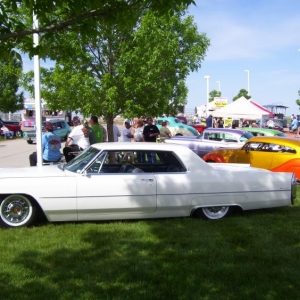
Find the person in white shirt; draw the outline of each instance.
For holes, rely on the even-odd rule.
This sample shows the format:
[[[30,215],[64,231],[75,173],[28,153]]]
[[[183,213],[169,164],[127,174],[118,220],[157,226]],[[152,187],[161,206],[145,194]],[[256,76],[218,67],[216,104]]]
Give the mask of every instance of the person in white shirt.
[[[123,131],[122,138],[123,136],[123,142],[132,142],[132,140],[134,137],[133,133],[131,129],[130,120],[125,120],[124,124],[125,126],[124,130]],[[133,152],[126,152],[125,155],[125,159],[130,160],[131,163],[134,163],[134,157]]]
[[[74,127],[68,137],[64,148],[63,151],[64,157],[65,155],[66,162],[68,162],[74,158],[75,156],[73,152],[77,152],[82,151],[88,148],[90,145],[88,134],[85,134],[86,132],[78,116],[73,117],[73,125]]]

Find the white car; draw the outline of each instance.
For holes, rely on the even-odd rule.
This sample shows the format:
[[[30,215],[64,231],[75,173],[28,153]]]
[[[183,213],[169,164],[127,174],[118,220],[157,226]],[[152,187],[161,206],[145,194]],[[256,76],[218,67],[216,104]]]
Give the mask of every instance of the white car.
[[[48,221],[52,222],[61,221],[73,221],[156,218],[173,217],[202,216],[209,219],[218,219],[226,216],[236,207],[246,210],[292,205],[296,194],[295,178],[293,173],[275,173],[265,170],[252,168],[248,165],[228,164],[207,164],[187,147],[177,145],[154,143],[103,143],[93,145],[67,164],[53,165],[37,167],[1,169],[0,180],[1,184],[0,203],[0,222],[3,227],[16,227],[27,226],[33,223],[38,215],[44,214]],[[145,162],[141,163],[136,162],[137,154],[151,155],[156,158],[156,163]],[[134,153],[135,163],[129,162]]]

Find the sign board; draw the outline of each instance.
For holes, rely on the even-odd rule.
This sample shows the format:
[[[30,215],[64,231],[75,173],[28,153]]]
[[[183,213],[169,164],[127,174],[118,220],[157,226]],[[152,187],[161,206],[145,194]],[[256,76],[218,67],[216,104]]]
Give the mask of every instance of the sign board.
[[[227,106],[227,97],[214,97],[214,106],[218,108],[224,107]]]

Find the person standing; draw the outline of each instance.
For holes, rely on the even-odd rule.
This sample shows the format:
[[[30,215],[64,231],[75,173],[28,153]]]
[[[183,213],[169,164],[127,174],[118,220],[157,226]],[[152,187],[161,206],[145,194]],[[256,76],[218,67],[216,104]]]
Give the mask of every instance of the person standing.
[[[80,118],[76,115],[73,119],[73,124],[74,128],[73,129],[69,135],[65,144],[65,146],[63,149],[63,153],[67,162],[68,162],[74,158],[76,156],[71,152],[77,152],[82,151],[86,149],[90,146],[89,137],[84,135],[84,127],[81,123]]]
[[[90,123],[90,125],[93,131],[95,132],[96,136],[96,143],[100,143],[103,142],[103,131],[99,124],[98,119],[98,117],[96,116],[92,116],[89,123]]]
[[[121,134],[119,129],[117,125],[113,124],[113,130],[114,142],[118,142],[119,137],[121,137]]]
[[[224,122],[222,118],[218,118],[220,119],[217,121],[217,127],[220,128],[224,128]]]
[[[209,128],[213,127],[213,118],[211,114],[207,117],[206,122],[206,127]]]
[[[167,139],[171,138],[172,136],[171,132],[170,131],[168,127],[167,129],[167,121],[163,121],[162,124],[162,126],[160,130],[160,141],[163,142]]]
[[[135,128],[133,133],[134,137],[134,141],[137,142],[144,142],[143,137],[144,123],[142,119],[138,119],[136,123],[136,128]],[[140,163],[145,163],[145,153],[142,151],[138,151],[137,154],[137,161]]]
[[[125,126],[122,133],[123,137],[123,142],[132,142],[132,140],[134,137],[133,133],[132,132],[131,127],[130,120],[125,120],[124,124]],[[134,163],[134,156],[133,152],[126,152],[125,155],[125,159],[129,159],[131,163]]]
[[[60,147],[61,149],[61,140],[59,136],[53,133],[53,126],[50,122],[46,122],[44,126],[44,130],[45,132],[42,136],[42,154],[43,162],[56,162],[60,160],[61,158]],[[29,155],[29,158],[30,166],[36,166],[37,164],[37,152],[33,152],[33,153]]]
[[[150,117],[148,117],[147,120],[147,126],[144,127],[143,134],[143,138],[145,142],[156,142],[157,138],[157,137],[160,133],[160,132],[156,125],[153,124],[153,119]],[[156,157],[155,153],[149,152],[147,155],[149,163],[156,163]]]
[[[125,120],[124,124],[125,126],[124,130],[123,131],[123,141],[126,142],[131,142],[134,137],[134,136],[131,129],[130,120]]]

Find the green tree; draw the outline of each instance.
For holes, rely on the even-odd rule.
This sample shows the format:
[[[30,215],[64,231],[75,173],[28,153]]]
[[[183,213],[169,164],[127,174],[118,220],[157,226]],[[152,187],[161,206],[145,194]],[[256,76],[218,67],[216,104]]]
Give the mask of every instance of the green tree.
[[[116,115],[122,114],[126,117],[131,117],[145,115],[159,115],[163,113],[171,114],[177,112],[179,107],[186,103],[187,89],[184,81],[189,72],[198,69],[210,42],[204,34],[199,34],[191,16],[184,18],[184,10],[170,17],[159,16],[148,10],[143,16],[137,26],[126,31],[118,26],[101,26],[95,39],[81,36],[73,32],[66,34],[63,39],[59,39],[53,42],[49,48],[50,55],[60,53],[56,56],[57,64],[53,70],[43,70],[43,81],[42,97],[46,99],[51,109],[70,110],[80,109],[84,115],[94,114],[104,116],[107,122],[109,140],[113,140],[112,125]],[[24,82],[27,87],[33,74],[26,75]]]
[[[82,36],[96,36],[99,26],[106,25],[119,24],[120,26],[135,25],[142,11],[147,9],[160,14],[172,15],[173,12],[177,12],[191,4],[195,4],[193,0],[131,0],[87,0],[83,1],[73,0],[1,0],[0,3],[0,49],[2,57],[7,56],[16,48],[20,48],[31,56],[38,52],[41,57],[46,57],[48,48],[42,42],[39,47],[34,48],[32,38],[32,33],[39,33],[42,40],[56,39],[67,32],[71,31],[76,32]],[[39,22],[39,28],[32,28],[32,18],[34,12]]]
[[[209,96],[209,102],[210,102],[214,101],[214,98],[217,97],[221,97],[221,92],[216,90],[212,90],[209,94],[210,98]]]
[[[296,103],[299,107],[300,105],[300,90],[298,90],[298,95],[299,97],[296,101]],[[300,110],[300,107],[299,108]]]
[[[248,91],[245,89],[241,89],[238,94],[238,95],[235,96],[232,101],[236,101],[238,99],[242,97],[245,97],[247,99],[251,99],[251,95],[248,95]]]
[[[10,112],[14,112],[23,108],[23,92],[18,92],[19,88],[19,80],[22,74],[22,63],[15,58],[13,58],[8,61],[0,58],[0,111],[6,113]]]

